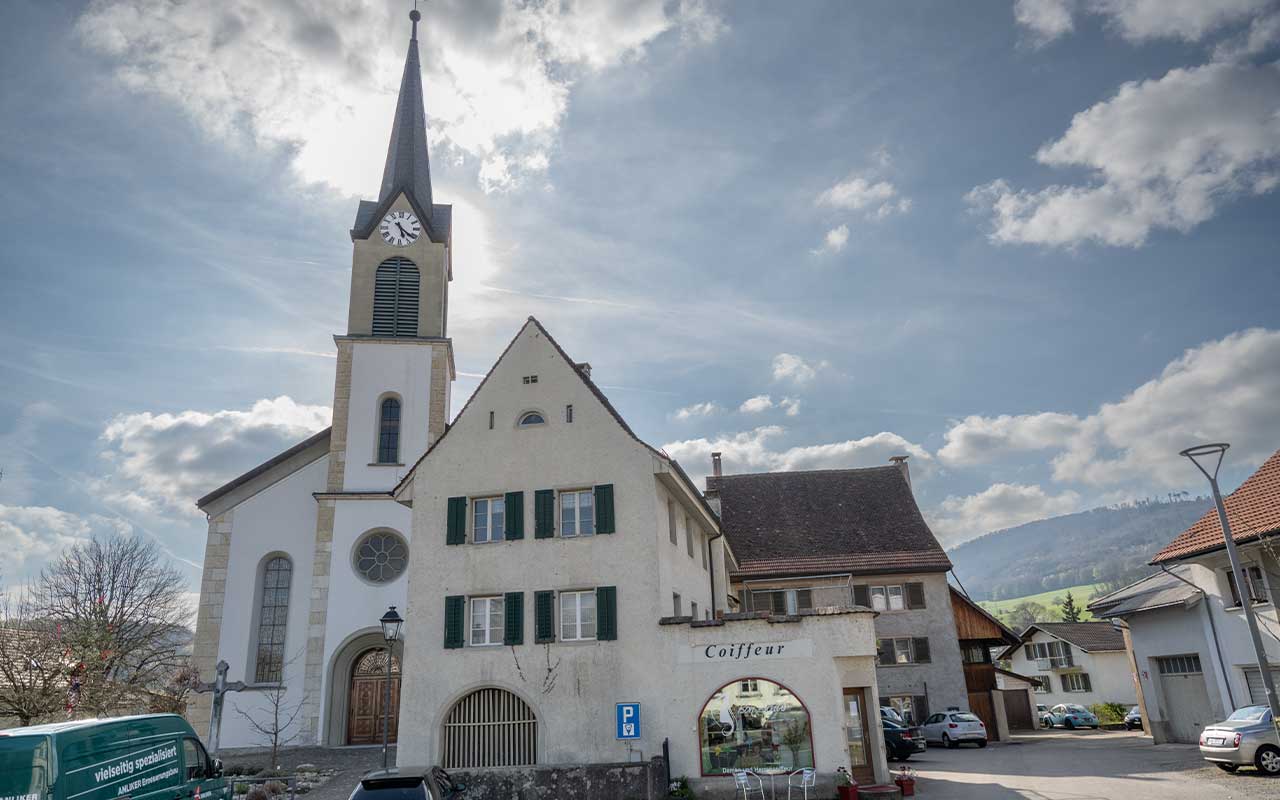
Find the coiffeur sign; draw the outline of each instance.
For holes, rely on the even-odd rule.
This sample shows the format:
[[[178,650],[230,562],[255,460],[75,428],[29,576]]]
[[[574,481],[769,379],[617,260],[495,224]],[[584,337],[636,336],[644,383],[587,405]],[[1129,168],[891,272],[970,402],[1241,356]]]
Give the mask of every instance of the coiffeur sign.
[[[756,642],[752,641],[724,642],[692,645],[680,652],[680,663],[704,664],[728,662],[740,663],[791,658],[811,658],[813,654],[813,641],[808,639],[797,640]]]

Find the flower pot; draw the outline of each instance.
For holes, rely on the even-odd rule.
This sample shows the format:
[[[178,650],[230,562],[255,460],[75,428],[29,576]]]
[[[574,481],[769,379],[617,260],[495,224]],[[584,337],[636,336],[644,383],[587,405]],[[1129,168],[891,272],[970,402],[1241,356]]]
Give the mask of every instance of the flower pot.
[[[913,797],[915,781],[913,778],[905,777],[897,777],[893,782],[900,788],[903,797]]]
[[[838,800],[857,800],[858,796],[858,788],[856,784],[849,786],[837,786]]]

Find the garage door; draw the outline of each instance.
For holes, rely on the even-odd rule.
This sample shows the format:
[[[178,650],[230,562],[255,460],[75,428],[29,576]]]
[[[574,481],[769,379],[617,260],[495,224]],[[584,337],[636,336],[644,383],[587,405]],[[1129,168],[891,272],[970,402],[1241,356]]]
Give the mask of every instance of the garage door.
[[[1261,674],[1259,667],[1243,667],[1251,703],[1258,705],[1265,705],[1267,701]],[[1273,683],[1280,691],[1280,668],[1272,666],[1271,671]]]
[[[1008,690],[1002,692],[1006,713],[1006,717],[1010,730],[1030,730],[1034,728],[1031,710],[1031,702],[1026,690]]]
[[[1156,657],[1163,702],[1171,741],[1186,743],[1197,743],[1202,728],[1216,721],[1209,702],[1207,689],[1198,654]]]

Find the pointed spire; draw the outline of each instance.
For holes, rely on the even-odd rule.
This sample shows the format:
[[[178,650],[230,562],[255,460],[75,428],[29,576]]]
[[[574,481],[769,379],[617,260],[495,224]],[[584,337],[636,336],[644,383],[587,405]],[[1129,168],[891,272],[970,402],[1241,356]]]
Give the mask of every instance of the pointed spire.
[[[410,12],[412,30],[387,155],[379,197],[379,204],[401,191],[409,193],[423,212],[429,217],[432,212],[432,199],[424,102],[417,39],[417,24],[422,15],[416,8]]]

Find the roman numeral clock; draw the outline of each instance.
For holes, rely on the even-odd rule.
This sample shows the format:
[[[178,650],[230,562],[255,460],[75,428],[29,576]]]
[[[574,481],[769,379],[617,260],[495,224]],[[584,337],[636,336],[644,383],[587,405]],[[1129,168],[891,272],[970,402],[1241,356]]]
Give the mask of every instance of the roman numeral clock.
[[[380,227],[381,235],[384,241],[393,246],[400,247],[408,246],[417,240],[421,233],[421,225],[419,220],[412,212],[404,211],[392,211],[387,214],[382,221]]]

